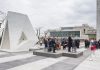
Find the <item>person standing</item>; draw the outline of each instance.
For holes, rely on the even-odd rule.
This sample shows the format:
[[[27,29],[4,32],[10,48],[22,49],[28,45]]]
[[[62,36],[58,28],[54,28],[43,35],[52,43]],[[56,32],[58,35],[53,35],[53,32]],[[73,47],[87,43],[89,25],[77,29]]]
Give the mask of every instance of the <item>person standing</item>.
[[[67,39],[65,39],[63,47],[63,49],[66,49],[68,42],[67,44]]]
[[[85,48],[88,48],[89,44],[88,46],[88,40],[85,40]]]
[[[95,42],[93,39],[90,41],[90,45],[91,53],[92,53],[90,59],[91,60],[93,60],[93,54],[95,56],[96,47]]]
[[[55,53],[56,45],[55,47],[56,42],[55,44],[55,39],[53,39],[49,38],[49,45],[48,52],[54,51],[52,52]]]
[[[71,49],[73,41],[71,37],[69,35],[68,40],[68,52],[71,52]]]
[[[90,42],[91,41],[87,40],[87,48],[89,48]]]
[[[72,47],[72,52],[75,52],[76,54],[77,50],[76,52],[77,48],[77,40],[73,40]]]
[[[51,52],[52,50],[52,42],[50,37],[48,40],[48,52]]]
[[[64,50],[64,44],[65,40],[64,38],[61,42],[61,46],[63,47]]]
[[[100,39],[98,42],[98,49],[100,49]]]
[[[45,37],[44,41],[45,49],[49,48],[48,47],[48,41]]]
[[[80,42],[80,40],[78,38],[76,41],[76,47],[79,48]]]
[[[53,53],[55,53],[56,47],[56,43],[54,38],[50,41],[52,41],[52,45]]]
[[[56,49],[59,50],[60,48],[60,43],[57,38],[56,43]]]

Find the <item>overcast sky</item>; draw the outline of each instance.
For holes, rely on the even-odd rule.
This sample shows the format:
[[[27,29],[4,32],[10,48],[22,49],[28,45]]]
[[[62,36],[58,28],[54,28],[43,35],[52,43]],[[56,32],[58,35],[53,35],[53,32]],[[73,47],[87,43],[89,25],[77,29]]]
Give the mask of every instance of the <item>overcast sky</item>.
[[[26,14],[28,15],[30,19],[33,26],[33,27],[37,28],[38,27],[42,27],[42,29],[49,29],[49,28],[51,29],[60,27],[71,26],[76,26],[86,23],[84,24],[88,24],[92,26],[96,26],[96,0],[0,0],[0,10],[6,13],[8,11],[12,11],[21,13]]]

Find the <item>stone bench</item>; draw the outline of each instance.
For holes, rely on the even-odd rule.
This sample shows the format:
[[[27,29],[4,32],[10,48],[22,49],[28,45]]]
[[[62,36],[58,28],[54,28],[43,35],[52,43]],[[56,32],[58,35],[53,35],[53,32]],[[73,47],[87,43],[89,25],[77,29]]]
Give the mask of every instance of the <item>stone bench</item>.
[[[49,57],[57,58],[62,56],[62,53],[58,53],[48,52],[41,50],[36,50],[32,52],[34,53],[32,54],[40,56]]]
[[[56,53],[44,51],[43,49],[41,50],[34,50],[33,53],[35,55],[47,57],[51,57],[56,58],[64,56],[67,57],[77,58],[83,55],[83,51],[78,52],[74,53],[65,51],[56,51]]]
[[[81,52],[71,53],[73,52],[64,52],[63,51],[62,56],[70,57],[77,58],[83,55],[83,54],[82,50]]]

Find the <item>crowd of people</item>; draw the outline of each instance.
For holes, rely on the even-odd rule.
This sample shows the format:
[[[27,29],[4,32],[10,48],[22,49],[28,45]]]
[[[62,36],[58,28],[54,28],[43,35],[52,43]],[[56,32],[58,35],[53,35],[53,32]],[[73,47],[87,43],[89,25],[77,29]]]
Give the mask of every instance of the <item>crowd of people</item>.
[[[91,50],[91,54],[90,59],[92,62],[94,59],[96,49],[100,49],[100,40],[97,41],[96,39],[93,39],[89,40],[85,40],[85,48],[89,48]]]
[[[63,50],[68,50],[68,52],[76,52],[77,48],[79,48],[80,44],[80,40],[78,39],[73,39],[70,37],[66,38],[68,39],[64,38],[59,40],[60,39],[54,38],[44,38],[43,42],[45,46],[45,50],[46,48],[48,52],[52,52],[55,53],[55,50],[61,50],[59,49],[63,48]],[[100,49],[100,40],[96,41],[95,39],[90,39],[92,40],[84,40],[85,48],[91,48],[91,50]]]
[[[100,40],[96,41],[98,40],[92,39],[90,40],[85,40],[85,48],[89,48],[90,46],[91,50],[100,49]]]
[[[44,38],[44,42],[45,48],[46,50],[47,48],[48,52],[54,51],[52,52],[55,53],[55,50],[58,50],[62,48],[63,48],[65,51],[67,47],[69,53],[70,52],[76,52],[76,49],[79,48],[80,42],[80,40],[76,39],[74,40],[70,37],[67,38],[69,39],[62,38],[64,39],[59,40],[55,38]]]

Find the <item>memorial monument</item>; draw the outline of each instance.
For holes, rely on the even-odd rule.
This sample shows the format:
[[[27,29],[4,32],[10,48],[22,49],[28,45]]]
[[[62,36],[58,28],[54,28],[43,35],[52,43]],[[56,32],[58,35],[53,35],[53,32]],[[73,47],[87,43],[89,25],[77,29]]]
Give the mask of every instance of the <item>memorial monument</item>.
[[[29,19],[27,15],[22,14],[14,12],[9,11],[7,15],[5,27],[2,38],[1,43],[1,49],[3,49],[8,50],[12,52],[19,51],[28,51],[30,47],[34,47],[34,46],[38,40],[37,36],[36,35],[34,30],[33,29],[32,24],[31,24]]]

